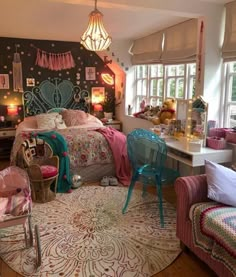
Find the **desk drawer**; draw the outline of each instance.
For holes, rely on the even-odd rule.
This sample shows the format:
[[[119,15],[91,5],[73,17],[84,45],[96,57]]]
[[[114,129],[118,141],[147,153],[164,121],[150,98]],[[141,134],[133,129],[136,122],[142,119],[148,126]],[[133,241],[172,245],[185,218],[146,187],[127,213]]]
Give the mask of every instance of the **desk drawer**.
[[[15,137],[15,130],[1,130],[0,133],[0,138],[3,137]]]

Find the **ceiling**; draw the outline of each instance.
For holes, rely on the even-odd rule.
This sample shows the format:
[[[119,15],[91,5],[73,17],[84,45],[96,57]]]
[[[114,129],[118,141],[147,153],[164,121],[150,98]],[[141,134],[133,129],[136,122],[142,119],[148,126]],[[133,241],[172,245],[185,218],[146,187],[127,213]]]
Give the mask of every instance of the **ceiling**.
[[[1,0],[0,32],[0,36],[5,37],[9,37],[71,41],[80,41],[80,37],[87,26],[89,13],[94,9],[94,0]],[[224,4],[231,1],[223,0],[97,0],[97,6],[104,16],[104,25],[109,34],[112,36],[113,40],[132,40],[149,34],[185,20],[189,18],[201,16],[215,8],[223,7]]]

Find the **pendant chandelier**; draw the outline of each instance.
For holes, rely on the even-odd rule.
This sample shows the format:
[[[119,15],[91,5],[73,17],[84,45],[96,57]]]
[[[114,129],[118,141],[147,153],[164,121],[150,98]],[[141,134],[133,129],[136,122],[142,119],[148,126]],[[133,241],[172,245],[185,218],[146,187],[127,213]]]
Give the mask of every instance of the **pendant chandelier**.
[[[111,38],[106,31],[103,25],[102,19],[103,15],[97,8],[97,0],[95,0],[95,7],[94,11],[91,12],[89,16],[89,21],[87,29],[84,33],[81,38],[81,43],[87,50],[94,51],[102,51],[107,49],[111,43]]]

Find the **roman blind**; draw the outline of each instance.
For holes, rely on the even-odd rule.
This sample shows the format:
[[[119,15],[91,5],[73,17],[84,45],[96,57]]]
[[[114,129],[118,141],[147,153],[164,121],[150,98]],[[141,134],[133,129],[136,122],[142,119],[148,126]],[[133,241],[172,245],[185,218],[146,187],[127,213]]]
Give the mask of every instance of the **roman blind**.
[[[198,31],[198,19],[191,19],[170,27],[164,30],[164,46],[163,53],[161,59],[164,64],[168,64],[187,63],[196,62],[197,57]]]
[[[160,62],[162,51],[163,32],[157,32],[148,36],[135,40],[130,50],[131,55],[132,53],[131,61],[133,65],[146,64],[160,63]]]
[[[225,5],[226,11],[225,27],[224,40],[222,50],[222,56],[224,60],[225,61],[229,61],[236,60],[236,1],[229,3]]]

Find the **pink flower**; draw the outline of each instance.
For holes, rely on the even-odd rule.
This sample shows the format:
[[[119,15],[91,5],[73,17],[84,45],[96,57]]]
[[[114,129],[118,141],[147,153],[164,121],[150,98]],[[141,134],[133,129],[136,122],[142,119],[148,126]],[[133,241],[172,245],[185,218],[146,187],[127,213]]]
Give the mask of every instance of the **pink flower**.
[[[52,134],[54,135],[51,135],[52,140],[53,139],[56,139],[56,135]]]
[[[66,174],[65,176],[64,174],[63,179],[66,180],[67,178]]]
[[[62,154],[64,157],[68,155],[68,153],[67,152],[63,152]]]

